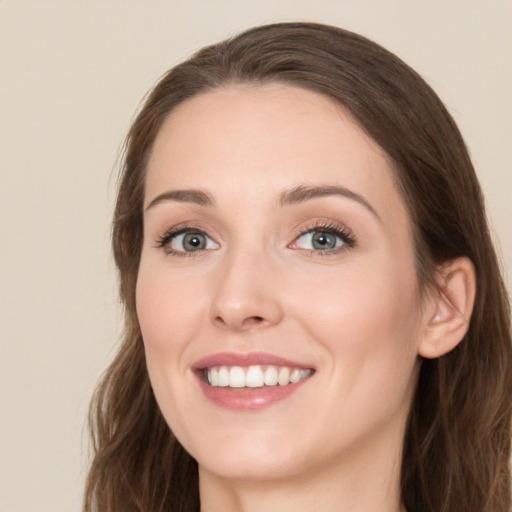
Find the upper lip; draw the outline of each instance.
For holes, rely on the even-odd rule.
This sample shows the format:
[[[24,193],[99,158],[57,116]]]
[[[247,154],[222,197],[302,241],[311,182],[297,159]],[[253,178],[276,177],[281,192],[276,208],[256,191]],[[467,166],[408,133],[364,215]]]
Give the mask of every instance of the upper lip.
[[[217,366],[245,366],[264,365],[283,366],[304,369],[312,369],[312,366],[271,354],[262,352],[250,352],[246,353],[230,352],[221,352],[206,356],[193,364],[192,368],[195,370],[202,370]]]

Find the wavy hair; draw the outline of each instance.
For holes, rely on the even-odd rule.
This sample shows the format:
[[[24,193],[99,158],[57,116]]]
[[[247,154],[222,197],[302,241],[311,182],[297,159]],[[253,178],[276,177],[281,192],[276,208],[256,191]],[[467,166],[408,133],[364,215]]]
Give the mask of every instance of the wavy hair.
[[[280,82],[316,91],[341,104],[393,160],[395,180],[405,202],[413,225],[417,271],[420,284],[431,284],[437,267],[458,257],[468,256],[476,268],[477,294],[469,329],[463,341],[451,352],[439,358],[422,361],[417,388],[410,411],[404,443],[401,477],[402,502],[409,512],[511,512],[510,466],[512,358],[509,302],[487,225],[482,193],[461,134],[440,99],[417,73],[388,51],[361,36],[335,27],[309,23],[284,23],[253,28],[233,38],[205,48],[168,72],[150,93],[128,133],[113,223],[113,251],[120,278],[120,294],[125,310],[125,328],[118,354],[101,381],[92,400],[89,419],[94,455],[87,479],[83,511],[109,512],[198,512],[199,506],[197,462],[181,447],[162,417],[151,390],[135,306],[135,288],[143,238],[143,206],[146,163],[161,125],[172,110],[188,98],[230,84]]]

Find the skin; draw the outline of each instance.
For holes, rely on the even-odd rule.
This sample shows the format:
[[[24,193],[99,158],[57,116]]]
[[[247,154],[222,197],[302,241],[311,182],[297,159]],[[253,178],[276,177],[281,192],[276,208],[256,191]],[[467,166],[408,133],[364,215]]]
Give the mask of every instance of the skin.
[[[393,181],[391,165],[385,153],[340,107],[317,93],[279,84],[261,86],[232,86],[199,95],[180,105],[165,122],[157,138],[147,168],[143,247],[137,286],[137,310],[144,340],[150,379],[162,413],[178,439],[199,463],[201,503],[203,512],[274,510],[296,512],[316,507],[324,511],[399,512],[399,475],[404,429],[419,370],[419,353],[437,313],[432,307],[423,307],[415,269],[409,216]],[[191,368],[196,361],[210,354],[225,352],[265,352],[299,361],[316,371],[292,396],[258,411],[227,411],[206,399]],[[338,251],[323,251],[311,247],[303,233],[326,224],[347,229],[356,244],[341,244]],[[169,229],[185,225],[209,235],[208,249],[185,254],[178,239],[162,248],[158,242]],[[343,195],[328,195],[284,205],[278,201],[283,192],[302,185],[344,187],[367,202]],[[215,200],[208,207],[192,201],[164,199],[148,207],[156,197],[171,190],[201,189]]]

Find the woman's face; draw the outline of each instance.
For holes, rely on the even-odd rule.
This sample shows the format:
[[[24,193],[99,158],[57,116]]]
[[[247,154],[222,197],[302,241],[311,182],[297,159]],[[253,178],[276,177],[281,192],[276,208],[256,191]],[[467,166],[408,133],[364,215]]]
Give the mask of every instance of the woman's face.
[[[313,92],[280,84],[260,86],[232,86],[199,95],[183,103],[166,120],[156,140],[147,169],[143,247],[137,285],[137,310],[143,335],[149,373],[156,398],[170,428],[204,471],[225,477],[265,479],[332,470],[338,471],[357,460],[385,457],[398,459],[406,420],[417,376],[418,346],[424,327],[407,210],[394,184],[388,157],[338,105]]]

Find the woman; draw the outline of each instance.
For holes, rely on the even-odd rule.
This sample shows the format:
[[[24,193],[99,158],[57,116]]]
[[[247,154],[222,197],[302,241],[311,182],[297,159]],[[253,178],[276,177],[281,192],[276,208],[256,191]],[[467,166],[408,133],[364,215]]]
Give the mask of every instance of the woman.
[[[205,49],[169,72],[149,95],[129,134],[114,219],[113,246],[127,318],[122,346],[97,391],[90,413],[95,455],[89,475],[84,510],[123,511],[309,510],[313,505],[325,511],[510,511],[509,468],[512,364],[508,299],[488,232],[480,188],[459,131],[437,96],[414,71],[380,46],[349,32],[318,24],[294,23],[260,27]]]

